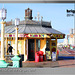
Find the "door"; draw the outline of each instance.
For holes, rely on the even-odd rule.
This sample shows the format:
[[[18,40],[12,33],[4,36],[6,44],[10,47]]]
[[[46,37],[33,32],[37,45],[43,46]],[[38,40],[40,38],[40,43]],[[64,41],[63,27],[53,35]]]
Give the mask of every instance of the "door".
[[[35,56],[34,53],[35,55],[34,49],[35,45],[34,47],[34,39],[28,39],[28,60],[32,61],[35,60]]]

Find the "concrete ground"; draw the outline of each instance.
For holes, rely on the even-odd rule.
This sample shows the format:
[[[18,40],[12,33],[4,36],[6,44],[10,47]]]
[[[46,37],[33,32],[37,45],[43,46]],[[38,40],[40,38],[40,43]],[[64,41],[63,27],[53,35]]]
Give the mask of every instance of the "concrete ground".
[[[22,62],[22,68],[29,67],[43,68],[47,67],[54,68],[58,68],[63,67],[61,68],[66,67],[64,68],[71,67],[75,67],[75,60],[73,59],[65,59],[61,60],[58,60],[54,62],[52,61],[46,61],[40,62],[30,61]],[[75,58],[75,50],[73,51],[74,50],[64,49],[60,50],[62,51],[58,50],[60,51],[59,56],[68,56],[66,57],[70,56],[74,56]]]
[[[23,65],[21,66],[26,67],[38,67],[42,68],[47,67],[53,68],[60,67],[58,68],[63,67],[67,67],[65,68],[70,67],[75,67],[75,50],[67,49],[63,49],[62,48],[58,49],[59,51],[59,57],[57,58],[60,58],[56,61],[55,62],[51,61],[46,61],[40,62],[30,61],[22,62]],[[59,60],[60,59],[62,60]]]
[[[75,60],[60,60],[56,61],[46,61],[40,62],[30,61],[22,62],[23,69],[25,67],[32,67],[43,68],[47,67],[54,68],[60,67],[58,68],[63,67],[67,67],[65,68],[70,67],[75,67]]]

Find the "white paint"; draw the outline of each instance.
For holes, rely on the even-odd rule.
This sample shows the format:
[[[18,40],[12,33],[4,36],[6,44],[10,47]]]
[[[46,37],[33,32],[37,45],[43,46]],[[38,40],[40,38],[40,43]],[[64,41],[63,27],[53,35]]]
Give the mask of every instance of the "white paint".
[[[45,53],[46,43],[42,49],[39,49],[44,52],[45,55]]]

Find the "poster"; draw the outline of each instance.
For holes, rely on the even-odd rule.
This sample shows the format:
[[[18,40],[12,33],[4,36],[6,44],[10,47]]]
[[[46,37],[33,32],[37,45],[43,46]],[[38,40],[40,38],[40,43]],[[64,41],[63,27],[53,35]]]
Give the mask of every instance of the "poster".
[[[51,59],[51,55],[50,51],[46,51],[46,59],[49,60]]]
[[[52,61],[56,61],[56,52],[52,52]]]

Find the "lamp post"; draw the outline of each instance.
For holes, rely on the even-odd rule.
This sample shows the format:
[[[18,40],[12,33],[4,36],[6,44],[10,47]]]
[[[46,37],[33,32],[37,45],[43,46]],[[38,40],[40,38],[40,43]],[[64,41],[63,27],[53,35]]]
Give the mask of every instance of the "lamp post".
[[[1,25],[1,56],[0,63],[0,67],[7,67],[9,65],[5,62],[4,57],[4,24],[6,24],[6,22],[4,21],[6,18],[7,10],[3,8],[0,10],[0,19],[2,20]]]
[[[17,54],[18,48],[18,27],[20,20],[21,19],[16,18],[15,21],[15,26],[16,26],[15,30],[16,28],[15,39],[16,37],[15,42],[15,55],[19,55]]]
[[[67,13],[70,13],[66,15],[69,16],[74,16],[74,46],[75,44],[75,3],[74,6],[74,10],[70,9],[72,10],[68,10],[67,8]]]
[[[17,67],[16,68],[20,67],[21,64],[19,64],[20,60],[19,62],[20,58],[20,56],[19,58],[17,51],[18,53],[18,27],[20,20],[21,19],[16,18],[15,20],[15,24],[16,28],[14,29],[16,29],[15,36],[15,56],[12,58],[13,62],[13,67]]]

